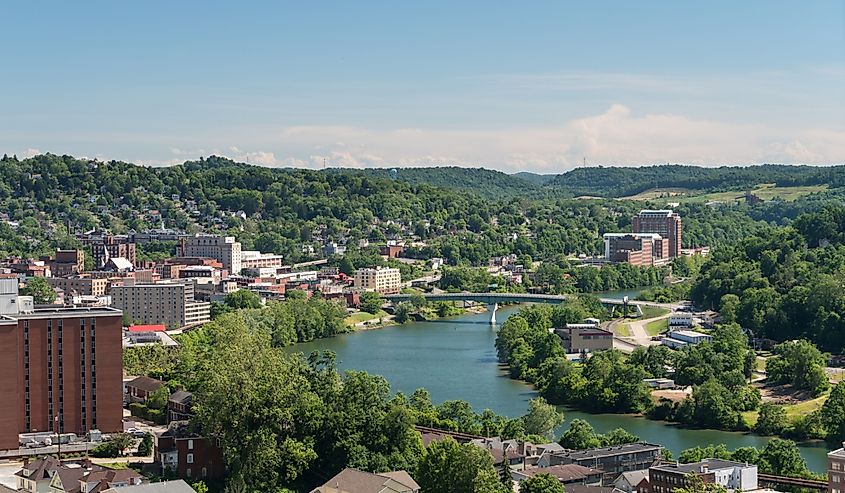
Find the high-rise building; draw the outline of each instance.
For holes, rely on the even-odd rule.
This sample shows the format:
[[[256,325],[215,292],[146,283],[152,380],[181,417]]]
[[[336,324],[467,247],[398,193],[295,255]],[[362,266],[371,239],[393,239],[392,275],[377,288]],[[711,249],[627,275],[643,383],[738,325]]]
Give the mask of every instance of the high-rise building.
[[[206,257],[219,260],[222,264],[224,269],[228,270],[230,275],[239,275],[242,268],[242,258],[241,243],[236,241],[234,237],[224,237],[213,235],[206,235],[198,234],[193,236],[183,239],[180,246],[180,256],[185,257]]]
[[[153,283],[137,283],[130,279],[125,279],[122,285],[115,285],[111,287],[112,305],[121,310],[133,321],[143,324],[164,324],[168,327],[173,329],[210,321],[210,303],[196,301],[194,295],[194,283],[189,280],[170,280]]]
[[[34,307],[31,297],[18,295],[17,279],[0,279],[0,393],[0,449],[16,449],[19,445],[19,433],[53,432],[85,434],[94,428],[107,433],[122,431],[122,313],[114,308],[98,308]]]
[[[358,269],[355,274],[354,285],[357,288],[376,292],[383,295],[394,294],[399,294],[401,287],[401,275],[399,269],[393,268],[375,267],[377,268],[366,268]]]
[[[682,225],[681,216],[671,210],[642,210],[639,214],[633,217],[632,222],[632,228],[634,233],[651,233],[658,234],[664,239],[668,240],[668,257],[673,258],[681,255],[682,241]]]

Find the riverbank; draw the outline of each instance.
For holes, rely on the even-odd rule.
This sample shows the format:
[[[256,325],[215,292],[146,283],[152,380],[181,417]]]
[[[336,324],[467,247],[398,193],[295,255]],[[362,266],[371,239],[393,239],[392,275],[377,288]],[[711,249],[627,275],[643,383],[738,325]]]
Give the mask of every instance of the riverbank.
[[[435,404],[450,400],[465,400],[477,410],[488,408],[503,416],[518,417],[525,413],[530,399],[537,396],[537,392],[526,383],[510,379],[497,360],[494,347],[496,327],[490,325],[488,313],[467,314],[426,322],[413,322],[371,331],[352,332],[333,337],[290,346],[287,351],[308,354],[313,351],[330,350],[336,354],[339,369],[360,370],[383,376],[390,382],[392,392],[401,392],[408,396],[419,388],[426,388]],[[650,420],[640,416],[613,414],[592,414],[563,408],[567,420],[556,432],[559,437],[573,418],[589,421],[598,433],[606,433],[621,426],[645,441],[662,444],[676,456],[685,449],[712,444],[724,443],[730,450],[751,445],[761,450],[771,438],[746,433],[687,428],[663,421]],[[805,442],[798,445],[802,456],[814,472],[825,472],[827,448],[820,442]],[[517,311],[519,307],[504,307],[496,313],[500,324]]]

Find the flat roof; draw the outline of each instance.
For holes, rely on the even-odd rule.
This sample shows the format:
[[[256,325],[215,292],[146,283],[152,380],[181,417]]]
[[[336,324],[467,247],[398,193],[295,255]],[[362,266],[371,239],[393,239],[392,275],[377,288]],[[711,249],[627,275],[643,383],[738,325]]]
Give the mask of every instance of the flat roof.
[[[739,467],[756,467],[756,465],[750,465],[743,463],[720,459],[704,459],[703,461],[692,463],[682,464],[676,463],[662,464],[650,468],[656,470],[663,472],[681,473],[700,472],[702,467],[707,466],[708,470],[712,470],[725,469]]]
[[[639,442],[609,447],[580,450],[575,450],[559,452],[554,453],[555,456],[564,456],[574,460],[581,460],[605,457],[655,450],[660,450],[664,448],[660,445],[653,444],[646,442]]]
[[[113,316],[122,316],[122,311],[118,309],[109,307],[71,307],[57,306],[56,308],[42,307],[38,307],[30,312],[4,315],[0,322],[2,323],[7,319],[13,323],[20,319],[41,319],[71,317],[90,317]]]
[[[713,337],[708,334],[705,334],[700,332],[689,330],[677,330],[667,333],[670,338],[674,334],[678,334],[683,335],[689,337]]]

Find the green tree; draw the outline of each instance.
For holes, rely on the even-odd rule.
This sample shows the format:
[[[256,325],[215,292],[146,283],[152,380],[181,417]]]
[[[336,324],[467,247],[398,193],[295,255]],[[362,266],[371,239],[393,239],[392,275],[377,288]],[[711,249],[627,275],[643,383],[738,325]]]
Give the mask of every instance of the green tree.
[[[820,413],[821,421],[826,430],[829,441],[834,442],[838,442],[845,441],[845,383],[839,382],[831,392],[829,397],[822,407]]]
[[[598,447],[601,446],[601,441],[591,425],[587,421],[579,419],[573,419],[570,424],[569,428],[563,434],[559,442],[564,448],[574,449],[578,450]]]
[[[413,309],[413,305],[408,302],[401,302],[396,305],[395,312],[395,321],[401,324],[407,322]]]
[[[508,491],[507,487],[499,481],[493,465],[492,457],[485,449],[469,444],[459,444],[449,437],[444,440],[432,442],[425,451],[419,463],[415,477],[422,490],[428,493],[474,493],[478,491],[497,493],[504,493]]]
[[[793,477],[807,477],[810,473],[806,463],[800,454],[795,442],[778,438],[773,438],[766,445],[759,455],[758,464],[760,471],[769,474],[779,475]]]
[[[755,432],[762,435],[779,435],[783,433],[789,425],[788,418],[786,411],[782,406],[768,402],[762,404],[760,408],[757,422],[754,428]]]
[[[377,314],[381,309],[382,303],[383,305],[383,300],[379,294],[375,292],[368,291],[361,294],[360,301],[360,310],[373,314]]]
[[[232,309],[249,309],[260,308],[262,305],[261,297],[254,291],[247,289],[240,289],[226,295],[225,300],[225,304]]]
[[[526,434],[537,435],[547,437],[552,437],[556,427],[563,423],[564,419],[563,413],[559,412],[556,407],[550,404],[543,397],[537,397],[529,401],[528,413],[523,417]]]
[[[728,324],[735,323],[736,321],[737,314],[740,304],[740,298],[734,294],[726,294],[721,297],[719,310],[722,322]]]
[[[153,445],[152,436],[148,433],[144,435],[138,447],[137,455],[141,457],[148,457],[152,453],[153,449]]]
[[[620,445],[638,442],[639,441],[639,437],[622,428],[616,428],[605,434],[600,437],[602,446],[611,446]]]
[[[204,481],[200,480],[191,484],[191,486],[194,490],[197,493],[208,493],[209,489],[207,485],[206,485]]]
[[[549,474],[541,473],[528,478],[519,483],[519,493],[565,493],[564,485],[555,477]]]
[[[776,383],[792,385],[797,388],[811,390],[815,395],[819,395],[829,388],[828,378],[825,372],[827,358],[811,342],[804,340],[790,341],[778,345],[775,349],[776,356],[769,358],[766,363],[767,377]]]
[[[20,294],[24,296],[32,296],[34,304],[52,304],[56,299],[56,291],[51,287],[46,279],[42,277],[33,277],[27,279],[25,286],[20,290]]]

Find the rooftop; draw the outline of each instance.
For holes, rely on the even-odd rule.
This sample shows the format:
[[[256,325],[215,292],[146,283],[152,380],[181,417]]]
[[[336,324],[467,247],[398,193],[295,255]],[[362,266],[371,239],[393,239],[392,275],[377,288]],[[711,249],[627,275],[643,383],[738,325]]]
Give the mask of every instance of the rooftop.
[[[685,464],[671,463],[654,466],[651,469],[664,472],[683,473],[682,474],[703,472],[703,468],[709,471],[724,469],[732,469],[738,467],[756,467],[756,465],[750,466],[744,463],[720,459],[704,459],[703,461]]]
[[[558,456],[567,457],[573,460],[581,460],[590,459],[635,453],[651,451],[657,451],[662,450],[663,446],[644,442],[633,443],[609,447],[596,448],[583,450],[573,450],[555,453],[554,455]]]
[[[195,493],[195,490],[188,485],[184,480],[176,480],[172,481],[168,481],[115,488],[109,488],[102,493]]]

